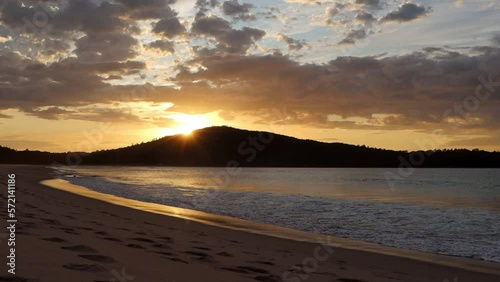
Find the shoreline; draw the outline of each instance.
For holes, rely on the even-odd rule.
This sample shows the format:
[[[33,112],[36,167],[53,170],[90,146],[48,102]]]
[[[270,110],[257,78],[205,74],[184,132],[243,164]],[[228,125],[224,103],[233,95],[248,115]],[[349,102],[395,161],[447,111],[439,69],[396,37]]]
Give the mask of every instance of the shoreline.
[[[19,220],[31,223],[20,229],[18,236],[20,257],[18,269],[21,276],[37,278],[41,281],[54,281],[55,275],[71,275],[73,281],[110,281],[114,270],[118,272],[123,268],[136,277],[136,281],[165,281],[165,277],[178,281],[192,281],[198,279],[209,281],[281,281],[284,274],[292,281],[452,281],[456,277],[461,281],[498,281],[500,277],[500,264],[457,257],[446,256],[381,246],[376,244],[310,233],[183,209],[120,198],[96,192],[81,186],[71,185],[86,189],[100,195],[96,198],[80,195],[81,191],[64,191],[47,187],[38,183],[52,178],[49,169],[41,166],[30,166],[0,165],[2,187],[7,173],[16,173],[18,177]],[[67,248],[76,247],[64,242],[77,242],[103,253],[101,260],[89,264],[88,255],[75,264],[75,252],[67,252]],[[323,261],[316,259],[314,270],[303,262],[314,262],[317,246],[329,245],[334,251]],[[41,209],[50,214],[49,219],[37,216]],[[43,261],[49,249],[55,256],[47,262]],[[109,255],[116,264],[102,258]],[[50,238],[60,238],[61,242],[51,242]],[[119,198],[118,202],[108,202],[113,198]],[[318,244],[318,236],[321,241],[330,244]],[[0,249],[4,255],[4,242]],[[144,212],[144,204],[150,209]],[[2,269],[0,276],[7,272]],[[6,189],[2,189],[2,197]],[[35,211],[26,212],[22,209]],[[103,271],[88,271],[98,269]]]
[[[495,263],[500,268],[500,263],[471,259],[463,257],[444,255],[408,249],[393,247],[347,238],[308,232],[264,223],[255,222],[243,219],[227,216],[219,215],[188,209],[124,198],[113,195],[98,192],[83,186],[73,184],[67,180],[59,179],[42,180],[40,183],[46,186],[90,198],[103,201],[111,204],[118,205],[151,213],[155,213],[171,217],[175,217],[187,220],[194,221],[213,226],[241,231],[289,240],[323,244],[331,247],[375,253],[439,264],[444,266],[457,267],[473,271],[475,270],[500,275],[500,270],[495,268]],[[448,258],[443,261],[443,257]],[[471,263],[471,260],[477,263]]]

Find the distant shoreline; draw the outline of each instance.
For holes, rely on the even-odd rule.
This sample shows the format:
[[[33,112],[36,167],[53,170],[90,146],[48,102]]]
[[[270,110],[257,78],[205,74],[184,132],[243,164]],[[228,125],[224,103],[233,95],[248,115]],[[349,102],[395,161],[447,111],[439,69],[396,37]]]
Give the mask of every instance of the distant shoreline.
[[[433,146],[412,152],[381,149],[338,143],[328,143],[291,137],[265,131],[268,138],[262,138],[263,132],[245,130],[223,126],[221,127],[210,127],[193,131],[190,136],[180,135],[169,136],[148,142],[116,149],[95,151],[91,153],[76,152],[54,153],[24,150],[20,151],[0,146],[0,162],[7,163],[41,164],[46,165],[122,165],[202,167],[291,167],[304,168],[308,167],[329,168],[399,168],[403,169],[426,168],[500,168],[500,152],[490,152],[477,149],[472,150],[464,149],[441,150]]]

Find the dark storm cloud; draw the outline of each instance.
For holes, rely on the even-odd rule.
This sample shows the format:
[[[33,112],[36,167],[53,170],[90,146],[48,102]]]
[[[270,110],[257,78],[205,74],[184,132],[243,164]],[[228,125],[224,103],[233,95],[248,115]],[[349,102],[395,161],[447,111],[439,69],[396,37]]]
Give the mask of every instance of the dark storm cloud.
[[[194,35],[201,35],[211,37],[217,40],[217,52],[222,53],[230,53],[243,54],[259,40],[266,35],[265,31],[258,29],[246,27],[240,30],[233,29],[230,23],[226,20],[216,16],[200,16],[196,18],[191,30]]]
[[[397,21],[395,22],[404,22],[411,21],[416,19],[421,18],[427,15],[432,11],[430,7],[428,7],[411,3],[406,3],[402,5],[398,9],[389,13],[380,20],[383,22]]]
[[[253,6],[253,5],[246,3],[239,3],[238,0],[231,0],[229,1],[225,1],[222,5],[223,14],[234,17],[235,19],[246,20],[254,20],[257,18],[250,11]]]

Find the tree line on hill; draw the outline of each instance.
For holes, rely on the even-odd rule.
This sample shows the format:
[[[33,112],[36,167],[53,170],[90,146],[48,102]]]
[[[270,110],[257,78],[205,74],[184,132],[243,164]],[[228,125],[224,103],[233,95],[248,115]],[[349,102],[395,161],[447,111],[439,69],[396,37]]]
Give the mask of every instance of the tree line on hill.
[[[456,149],[408,152],[381,149],[337,143],[327,143],[310,140],[299,139],[267,132],[249,131],[223,126],[206,128],[195,131],[189,135],[179,135],[169,136],[148,142],[117,149],[96,151],[91,153],[70,152],[66,153],[53,153],[27,150],[19,151],[0,146],[0,163],[17,164],[62,165],[137,165],[221,167],[225,166],[244,167],[399,167],[404,166],[445,168],[449,167],[466,168],[500,168],[500,152],[490,152],[479,150]]]

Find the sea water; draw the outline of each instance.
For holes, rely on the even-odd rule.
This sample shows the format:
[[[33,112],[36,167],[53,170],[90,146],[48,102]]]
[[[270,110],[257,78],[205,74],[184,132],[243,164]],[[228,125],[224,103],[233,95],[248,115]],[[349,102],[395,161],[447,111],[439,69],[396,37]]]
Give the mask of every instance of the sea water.
[[[227,168],[98,166],[82,166],[74,168],[57,168],[59,177],[99,192],[137,200],[196,210],[282,226],[309,232],[325,234],[376,243],[383,245],[449,255],[500,262],[500,169],[417,169],[411,174],[400,175],[396,169],[351,168],[243,168],[227,173]],[[386,175],[396,175],[398,180],[387,179]]]

